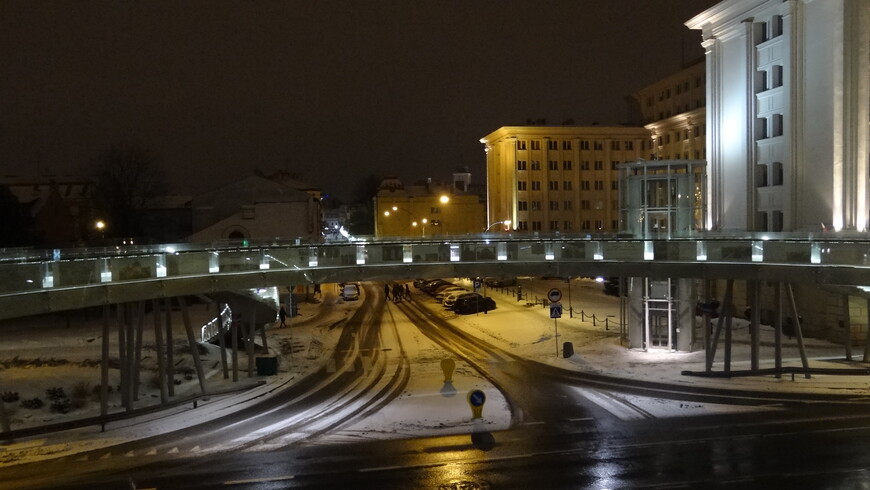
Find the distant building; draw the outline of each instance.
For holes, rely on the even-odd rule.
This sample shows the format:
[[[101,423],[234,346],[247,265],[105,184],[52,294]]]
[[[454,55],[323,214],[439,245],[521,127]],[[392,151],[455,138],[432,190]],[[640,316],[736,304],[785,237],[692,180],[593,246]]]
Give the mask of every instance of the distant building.
[[[430,179],[422,183],[406,186],[397,177],[388,177],[384,179],[374,200],[375,220],[375,236],[405,236],[418,237],[442,235],[462,235],[482,232],[485,227],[485,203],[481,195],[471,192],[476,187],[471,184],[471,175],[467,169],[459,169],[453,176],[453,183],[449,185],[434,183]]]
[[[187,239],[191,242],[208,242],[218,240],[263,240],[300,238],[304,240],[321,241],[322,218],[319,195],[319,190],[306,186],[304,191],[286,184],[255,175],[194,197],[191,204],[193,233]]]
[[[151,241],[157,243],[171,243],[184,241],[192,232],[192,212],[191,207],[192,197],[188,195],[165,195],[154,198],[149,204],[147,208],[141,210],[141,226],[146,237]]]
[[[870,0],[783,1],[779,0],[725,0],[690,19],[685,25],[702,32],[706,56],[707,88],[707,136],[709,229],[720,230],[783,231],[866,230],[868,217],[868,141],[870,137],[870,60]]]
[[[680,71],[638,91],[634,96],[639,104],[643,118],[644,127],[650,131],[653,144],[649,159],[701,160],[705,159],[706,128],[706,85],[704,60],[700,61]]]
[[[93,237],[95,221],[101,217],[93,215],[93,196],[95,185],[91,179],[74,175],[47,175],[36,177],[28,177],[10,176],[0,177],[0,184],[7,187],[23,206],[28,208],[34,220],[34,232],[40,239],[39,246],[83,246],[86,240]]]
[[[616,232],[619,228],[618,187],[618,164],[640,160],[652,152],[649,130],[639,127],[505,126],[480,139],[485,146],[487,169],[487,225],[510,222],[510,229],[522,232],[542,232],[583,233]]]

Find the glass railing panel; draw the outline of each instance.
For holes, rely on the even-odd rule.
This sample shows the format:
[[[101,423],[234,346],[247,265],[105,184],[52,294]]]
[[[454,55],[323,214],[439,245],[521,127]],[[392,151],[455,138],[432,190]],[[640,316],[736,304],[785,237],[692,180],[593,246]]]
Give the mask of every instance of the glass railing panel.
[[[643,241],[636,240],[616,241],[601,241],[602,246],[603,260],[610,261],[616,260],[633,261],[640,261],[645,260],[644,255],[645,248]]]
[[[50,262],[46,263],[53,274],[53,288],[62,287],[83,286],[91,284],[96,284],[100,282],[100,277],[97,272],[96,259],[81,259],[83,260],[60,261]]]
[[[260,258],[261,255],[259,249],[247,249],[243,250],[233,250],[220,252],[219,257],[219,261],[220,273],[239,272],[245,272],[259,270]]]
[[[820,252],[821,264],[832,265],[846,265],[865,266],[870,265],[870,243],[862,242],[841,241],[843,242],[820,242]]]
[[[41,263],[8,263],[0,264],[0,290],[4,293],[25,292],[43,289],[43,268]]]
[[[750,263],[752,260],[752,241],[748,241],[712,240],[707,240],[707,245],[708,261],[713,262],[719,261],[722,262],[741,262]]]
[[[558,253],[559,260],[566,261],[581,261],[592,260],[591,257],[587,257],[586,246],[586,241],[566,241],[560,243],[560,249]]]
[[[812,246],[809,242],[779,241],[764,241],[763,260],[764,263],[781,263],[798,265],[811,263]]]

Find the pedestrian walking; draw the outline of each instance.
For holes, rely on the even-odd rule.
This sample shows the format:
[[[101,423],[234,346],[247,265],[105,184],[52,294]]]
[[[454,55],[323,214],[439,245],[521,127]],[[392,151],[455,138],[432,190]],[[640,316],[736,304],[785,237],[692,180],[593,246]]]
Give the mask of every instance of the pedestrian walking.
[[[401,285],[396,283],[393,287],[393,291],[392,292],[393,296],[393,300],[396,304],[402,300],[403,293],[403,289]]]
[[[280,308],[279,311],[279,316],[280,324],[278,324],[282,327],[286,327],[286,310],[283,304]]]
[[[408,284],[405,284],[404,287],[404,297],[409,300],[411,299],[410,289],[409,288]]]
[[[385,284],[384,288],[385,296],[385,301],[389,301],[390,299],[390,288],[389,284]]]

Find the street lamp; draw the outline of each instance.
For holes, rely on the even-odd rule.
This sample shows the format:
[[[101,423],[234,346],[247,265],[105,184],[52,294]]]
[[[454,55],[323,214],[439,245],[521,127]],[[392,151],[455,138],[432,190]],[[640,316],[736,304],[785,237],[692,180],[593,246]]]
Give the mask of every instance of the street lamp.
[[[385,210],[382,214],[386,217],[388,217],[394,212],[402,211],[408,214],[411,219],[410,227],[415,228],[422,222],[422,235],[425,235],[425,227],[428,222],[426,218],[419,220],[414,214],[407,210],[396,206],[392,206],[390,210]]]
[[[510,229],[510,225],[511,227],[512,221],[510,220],[505,220],[503,221],[499,221],[491,224],[487,226],[484,230],[484,232],[486,232],[490,230],[493,226],[500,224],[504,224],[505,226],[505,231],[511,230]]]
[[[104,232],[106,227],[106,223],[102,220],[97,220],[94,224],[95,229],[99,232],[101,236],[101,240],[104,240]]]

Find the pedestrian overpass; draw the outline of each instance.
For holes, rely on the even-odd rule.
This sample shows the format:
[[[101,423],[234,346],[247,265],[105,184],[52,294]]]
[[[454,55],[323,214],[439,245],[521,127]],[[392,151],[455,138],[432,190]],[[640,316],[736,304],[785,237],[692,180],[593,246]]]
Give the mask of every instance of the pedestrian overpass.
[[[786,234],[731,234],[702,232],[640,239],[614,235],[522,234],[496,234],[411,238],[362,239],[343,243],[307,243],[296,240],[277,240],[265,242],[234,242],[46,250],[7,250],[0,260],[0,320],[95,306],[199,294],[268,287],[341,282],[446,277],[521,276],[550,276],[563,277],[600,276],[743,280],[845,286],[870,286],[870,235],[858,233]]]

